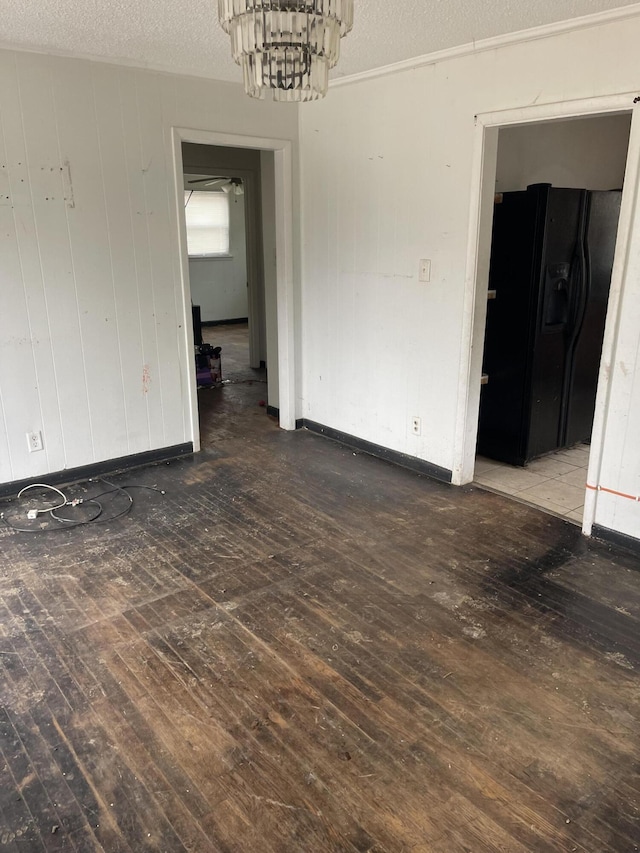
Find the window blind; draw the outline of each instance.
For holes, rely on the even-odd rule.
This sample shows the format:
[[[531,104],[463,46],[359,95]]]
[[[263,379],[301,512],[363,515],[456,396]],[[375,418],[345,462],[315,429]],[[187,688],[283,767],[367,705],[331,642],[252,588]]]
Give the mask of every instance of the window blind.
[[[185,191],[185,208],[188,252],[189,256],[229,255],[229,197],[226,193],[203,191]]]

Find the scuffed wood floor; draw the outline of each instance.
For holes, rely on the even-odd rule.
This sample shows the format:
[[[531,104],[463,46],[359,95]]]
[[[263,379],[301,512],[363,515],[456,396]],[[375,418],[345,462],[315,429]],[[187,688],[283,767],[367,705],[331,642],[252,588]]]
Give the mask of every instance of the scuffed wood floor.
[[[32,538],[0,531],[0,747],[0,851],[214,851],[218,853],[409,852],[635,851],[639,843],[640,574],[636,559],[582,539],[577,527],[495,494],[440,485],[306,433],[285,434],[254,404],[265,389],[257,385],[206,392],[208,449],[196,458],[129,473],[119,481],[158,484],[168,495],[140,492],[132,515],[115,524]]]

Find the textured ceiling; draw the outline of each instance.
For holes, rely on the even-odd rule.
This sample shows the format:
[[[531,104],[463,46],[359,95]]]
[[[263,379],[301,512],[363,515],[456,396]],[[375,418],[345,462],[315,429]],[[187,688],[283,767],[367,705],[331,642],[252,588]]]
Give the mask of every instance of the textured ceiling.
[[[241,81],[240,69],[231,60],[228,40],[217,25],[217,0],[0,0],[0,44],[105,59],[225,80]],[[356,22],[354,30],[343,42],[343,56],[337,71],[338,76],[349,75],[477,40],[625,6],[639,5],[635,0],[473,0],[356,0]]]

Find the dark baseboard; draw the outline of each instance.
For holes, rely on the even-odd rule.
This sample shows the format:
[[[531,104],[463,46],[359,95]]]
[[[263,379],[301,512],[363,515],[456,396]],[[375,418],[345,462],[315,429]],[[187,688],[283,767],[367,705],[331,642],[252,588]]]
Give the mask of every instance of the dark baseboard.
[[[607,543],[612,544],[631,552],[636,556],[640,555],[640,539],[597,525],[593,525],[592,530],[592,536]]]
[[[452,478],[452,471],[440,467],[431,463],[359,438],[306,419],[301,422],[303,427],[312,432],[319,434],[370,455],[422,474],[447,484],[451,484]]]
[[[88,465],[77,467],[4,484],[0,484],[0,498],[13,497],[23,488],[35,482],[42,480],[51,485],[63,485],[82,482],[92,478],[107,474],[112,474],[127,470],[173,459],[193,453],[193,444],[189,442],[183,444],[139,453]]]
[[[220,320],[212,321],[202,321],[201,324],[202,327],[211,327],[223,325],[243,324],[248,323],[248,317],[242,318],[236,318]]]
[[[267,414],[279,420],[279,408],[272,406],[267,406]],[[305,421],[302,419],[297,419],[295,423],[295,430],[299,430],[305,427]]]
[[[306,419],[297,419],[295,425],[296,431],[305,428],[310,431],[346,445],[365,453],[408,469],[444,483],[451,484],[452,478],[452,471],[433,464],[387,448]],[[279,409],[273,406],[267,406],[267,414],[279,419]]]

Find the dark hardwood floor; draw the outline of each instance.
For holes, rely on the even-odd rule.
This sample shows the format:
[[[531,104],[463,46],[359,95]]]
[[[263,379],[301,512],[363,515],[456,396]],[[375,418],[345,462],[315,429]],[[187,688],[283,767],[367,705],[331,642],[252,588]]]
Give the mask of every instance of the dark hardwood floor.
[[[636,851],[640,841],[640,574],[636,558],[583,538],[575,526],[497,494],[442,485],[304,432],[281,432],[258,404],[266,389],[259,381],[202,392],[204,451],[193,458],[131,472],[117,482],[158,485],[167,495],[139,490],[133,512],[115,523],[43,535],[15,534],[0,526],[0,851],[292,853],[303,851],[418,853],[561,851]]]

